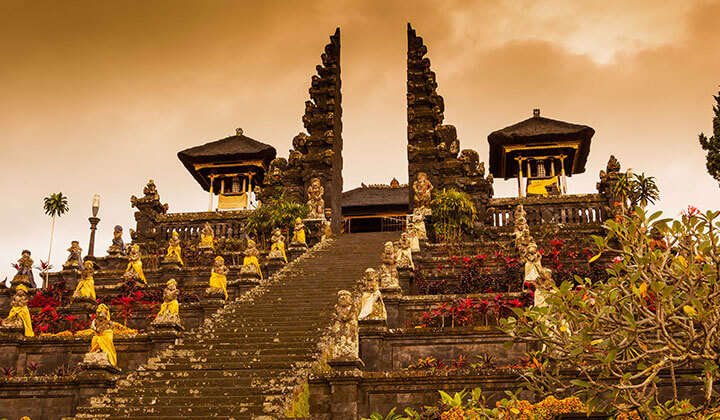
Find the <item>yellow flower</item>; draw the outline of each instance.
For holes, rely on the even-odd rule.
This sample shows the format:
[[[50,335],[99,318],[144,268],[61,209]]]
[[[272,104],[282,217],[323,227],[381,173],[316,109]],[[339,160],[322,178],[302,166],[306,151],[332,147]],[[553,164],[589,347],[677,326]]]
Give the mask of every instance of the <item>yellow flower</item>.
[[[688,267],[688,263],[686,259],[681,255],[680,254],[677,258],[677,259],[683,267],[687,268]]]
[[[602,343],[603,340],[601,339],[597,339],[592,341],[591,342],[590,344],[594,346]]]
[[[691,317],[696,317],[698,314],[696,310],[693,306],[687,305],[686,304],[683,308],[683,310],[685,313],[687,315]]]

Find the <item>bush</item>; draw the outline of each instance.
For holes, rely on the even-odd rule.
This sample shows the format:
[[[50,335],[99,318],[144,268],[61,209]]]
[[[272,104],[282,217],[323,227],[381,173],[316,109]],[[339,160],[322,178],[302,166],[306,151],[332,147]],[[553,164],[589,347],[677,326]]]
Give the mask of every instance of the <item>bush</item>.
[[[456,242],[462,239],[464,234],[468,234],[472,232],[477,214],[476,210],[469,195],[454,189],[444,190],[434,192],[434,196],[430,204],[432,212],[432,228],[438,241],[443,242]]]
[[[309,211],[307,206],[303,204],[299,204],[288,198],[282,193],[277,197],[269,199],[258,208],[251,213],[247,220],[246,231],[255,237],[261,246],[266,246],[273,230],[277,228],[288,231],[291,231],[296,218],[306,218]]]

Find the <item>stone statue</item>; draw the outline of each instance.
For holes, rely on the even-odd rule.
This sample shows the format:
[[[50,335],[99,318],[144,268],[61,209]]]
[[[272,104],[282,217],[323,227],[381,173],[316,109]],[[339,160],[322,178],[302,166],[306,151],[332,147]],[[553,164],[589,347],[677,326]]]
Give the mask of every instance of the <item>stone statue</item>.
[[[395,289],[399,288],[399,277],[396,264],[396,253],[392,242],[389,241],[384,244],[383,252],[381,258],[382,262],[380,276],[380,287],[383,289]]]
[[[425,172],[418,172],[416,181],[413,183],[414,201],[414,207],[415,211],[420,211],[423,215],[430,214],[431,191],[434,189]]]
[[[31,252],[28,250],[23,250],[21,254],[21,258],[18,260],[16,265],[17,273],[13,280],[13,284],[19,283],[20,284],[24,284],[29,287],[33,287],[35,286],[33,273],[32,270],[34,262],[31,256]]]
[[[177,287],[177,282],[175,279],[171,279],[166,283],[166,287],[163,292],[163,302],[157,315],[151,325],[156,328],[171,328],[180,327],[181,325],[179,314],[179,305],[178,300],[179,291]]]
[[[72,241],[70,248],[67,249],[69,255],[63,267],[65,269],[79,268],[83,265],[82,250],[79,245],[79,241]]]
[[[295,222],[294,229],[293,237],[290,245],[306,245],[306,239],[305,226],[301,218],[298,217]]]
[[[241,274],[248,274],[257,275],[262,281],[263,277],[260,267],[258,257],[260,254],[258,249],[257,249],[255,241],[251,240],[248,240],[247,247],[244,252],[244,256],[243,265],[241,269]]]
[[[91,325],[91,329],[95,331],[91,343],[91,347],[89,351],[85,356],[83,360],[84,365],[100,367],[106,367],[111,366],[117,369],[117,356],[114,344],[113,322],[110,319],[110,315],[109,308],[104,304],[99,304],[96,310],[95,317]]]
[[[182,259],[182,254],[181,241],[179,235],[177,231],[173,230],[171,238],[168,243],[167,253],[164,259],[165,262],[175,263],[176,262],[181,265],[185,265]]]
[[[382,299],[382,296],[378,286],[378,276],[376,271],[369,267],[364,274],[363,291],[360,300],[360,312],[358,318],[359,321],[366,320],[378,320],[387,321],[387,316],[386,309]]]
[[[125,246],[122,238],[123,230],[122,226],[116,225],[114,228],[113,239],[111,244],[107,251],[109,255],[114,256],[119,256],[125,254]]]
[[[554,281],[552,277],[552,270],[548,268],[541,268],[540,275],[537,279],[535,283],[534,300],[534,307],[542,307],[547,306],[546,301],[547,297],[553,292],[553,288],[555,285]]]
[[[309,210],[308,218],[313,219],[325,218],[324,212],[325,204],[323,199],[324,189],[319,178],[312,178],[310,185],[307,192],[308,199],[307,203]]]
[[[160,199],[154,180],[150,179],[146,186],[144,187],[143,192],[144,195],[146,199],[158,200]]]
[[[25,337],[32,337],[35,335],[33,331],[31,318],[29,310],[27,306],[28,300],[28,289],[25,285],[21,284],[16,287],[14,296],[11,302],[11,308],[8,317],[4,319],[0,325],[0,330],[13,331],[11,330],[23,331]]]
[[[396,263],[398,268],[405,268],[413,270],[415,269],[412,257],[411,242],[410,238],[407,232],[403,232],[400,238],[397,249],[396,258]]]
[[[424,219],[425,215],[421,210],[416,209],[413,213],[412,218],[412,222],[416,232],[417,238],[420,240],[427,240],[427,234],[426,227]]]
[[[82,300],[91,301],[93,304],[96,300],[96,295],[94,285],[94,265],[93,261],[88,260],[84,262],[84,267],[81,273],[81,277],[72,296],[73,301],[78,300]]]
[[[211,276],[209,282],[209,287],[206,291],[207,294],[211,296],[216,296],[218,295],[223,296],[226,301],[228,297],[227,290],[227,275],[229,271],[224,263],[224,258],[221,256],[217,256],[214,261],[214,264],[211,271]]]
[[[286,263],[288,262],[286,254],[284,238],[280,229],[275,227],[271,239],[272,244],[271,249],[268,255],[268,259],[276,259],[284,261]]]
[[[201,232],[201,239],[198,248],[201,250],[214,250],[214,232],[208,221],[206,222]]]
[[[132,245],[128,256],[129,260],[125,273],[123,276],[127,281],[131,279],[137,281],[139,280],[147,286],[147,281],[143,272],[142,257],[139,245]]]
[[[412,252],[420,252],[419,238],[418,235],[417,230],[414,225],[412,221],[412,215],[410,221],[407,225],[407,229],[408,237],[410,244],[410,248]]]
[[[332,231],[331,222],[330,221],[326,219],[323,223],[323,234],[320,241],[324,241],[332,237],[333,233]]]
[[[357,314],[357,308],[351,293],[345,289],[338,292],[338,299],[335,308],[336,315],[335,320],[331,329],[332,342],[330,350],[330,355],[332,359],[350,359],[355,360],[359,358],[359,340]]]

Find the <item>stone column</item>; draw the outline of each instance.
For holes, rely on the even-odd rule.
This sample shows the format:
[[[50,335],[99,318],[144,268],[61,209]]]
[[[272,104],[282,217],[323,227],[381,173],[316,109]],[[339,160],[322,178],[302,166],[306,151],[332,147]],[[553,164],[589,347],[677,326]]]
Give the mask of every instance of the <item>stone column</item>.
[[[90,236],[88,248],[88,252],[86,257],[86,261],[87,260],[95,261],[94,250],[95,242],[95,238],[98,222],[99,224],[100,219],[96,217],[91,217],[87,220],[89,220],[90,224]]]

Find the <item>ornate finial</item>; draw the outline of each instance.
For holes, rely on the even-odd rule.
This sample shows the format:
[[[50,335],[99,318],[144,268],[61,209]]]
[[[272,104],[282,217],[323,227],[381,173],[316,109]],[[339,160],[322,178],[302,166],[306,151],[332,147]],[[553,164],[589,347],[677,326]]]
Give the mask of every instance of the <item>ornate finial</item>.
[[[236,136],[240,136],[243,135],[243,129],[241,128],[236,128]]]
[[[533,108],[533,117],[535,118],[539,118],[540,116],[540,110],[539,108],[535,108],[534,110]]]

